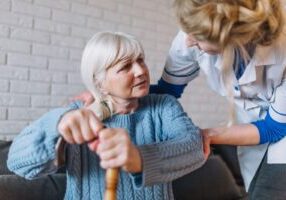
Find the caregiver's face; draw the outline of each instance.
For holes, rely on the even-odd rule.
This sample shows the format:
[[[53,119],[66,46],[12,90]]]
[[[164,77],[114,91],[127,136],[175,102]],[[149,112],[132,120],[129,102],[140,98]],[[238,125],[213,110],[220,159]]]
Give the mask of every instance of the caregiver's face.
[[[186,45],[189,47],[197,46],[200,50],[208,54],[215,55],[220,53],[221,51],[221,49],[216,45],[207,41],[203,41],[197,40],[190,32],[187,36],[186,41]]]
[[[144,61],[143,57],[139,57],[133,62],[130,60],[122,61],[116,64],[115,66],[111,67],[107,70],[105,79],[103,84],[104,88],[108,93],[110,95],[117,98],[125,99],[125,100],[143,97],[149,93],[149,86],[150,82],[149,73],[148,69]]]

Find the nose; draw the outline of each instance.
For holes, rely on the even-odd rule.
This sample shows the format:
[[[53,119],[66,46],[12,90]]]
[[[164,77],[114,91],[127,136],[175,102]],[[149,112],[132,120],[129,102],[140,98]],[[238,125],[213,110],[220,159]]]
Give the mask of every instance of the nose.
[[[186,39],[186,44],[188,47],[197,46],[198,46],[198,41],[193,38],[194,37],[188,36]]]
[[[134,76],[137,77],[138,77],[144,74],[145,71],[144,66],[144,65],[138,62],[134,62],[133,64],[133,68]]]

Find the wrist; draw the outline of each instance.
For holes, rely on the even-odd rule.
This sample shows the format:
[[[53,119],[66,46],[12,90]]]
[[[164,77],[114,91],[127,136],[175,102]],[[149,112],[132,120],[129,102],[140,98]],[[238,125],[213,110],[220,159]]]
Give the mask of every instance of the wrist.
[[[130,173],[141,173],[142,171],[142,161],[141,156],[138,149],[134,146],[133,147],[131,151],[131,154],[130,154],[128,159],[129,161],[125,164],[126,165],[122,168],[126,171]]]
[[[134,150],[135,148],[135,157],[134,162],[135,160],[134,165],[134,169],[132,170],[135,170],[131,173],[138,173],[142,172],[142,161],[141,156],[139,151],[135,146]]]

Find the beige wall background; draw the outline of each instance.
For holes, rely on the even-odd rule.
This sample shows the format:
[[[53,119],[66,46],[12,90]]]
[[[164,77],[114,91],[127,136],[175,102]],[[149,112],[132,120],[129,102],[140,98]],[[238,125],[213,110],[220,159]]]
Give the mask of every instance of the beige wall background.
[[[127,32],[136,36],[140,39],[146,51],[147,63],[151,72],[151,79],[154,84],[160,77],[163,68],[166,55],[172,40],[178,30],[171,9],[172,0],[48,0],[0,0],[0,139],[10,140],[14,138],[24,126],[52,108],[64,105],[70,97],[84,90],[79,73],[79,67],[82,50],[86,42],[95,32],[103,30],[113,30]],[[196,124],[203,127],[210,126],[226,120],[226,102],[209,90],[205,83],[204,76],[201,75],[189,85],[181,101],[183,106]]]

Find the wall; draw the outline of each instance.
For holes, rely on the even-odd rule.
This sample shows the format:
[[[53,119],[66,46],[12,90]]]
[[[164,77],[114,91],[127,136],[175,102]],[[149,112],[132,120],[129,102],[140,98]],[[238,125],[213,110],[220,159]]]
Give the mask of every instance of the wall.
[[[68,102],[68,98],[84,90],[79,73],[79,68],[81,53],[85,43],[95,32],[102,30],[117,30],[130,33],[138,37],[142,42],[146,52],[147,60],[151,73],[152,82],[156,81],[160,76],[164,64],[164,60],[172,39],[177,30],[171,8],[171,0],[47,0],[0,0],[0,133],[0,139],[10,140],[25,126],[51,108],[63,105]],[[208,90],[202,76],[193,82],[181,101],[186,110],[192,117],[196,123],[202,126],[209,126],[225,119],[225,102]]]

